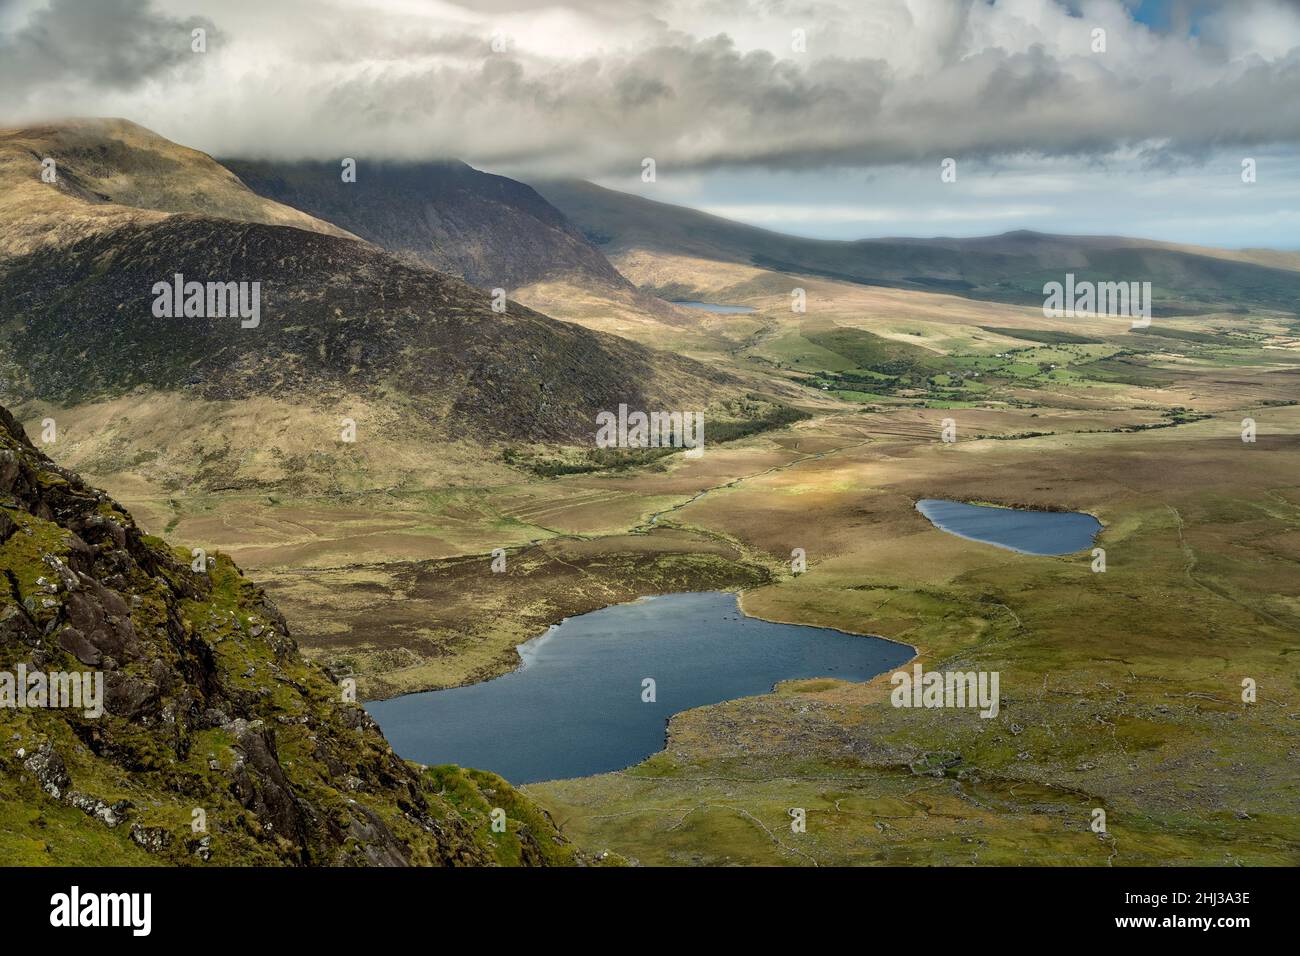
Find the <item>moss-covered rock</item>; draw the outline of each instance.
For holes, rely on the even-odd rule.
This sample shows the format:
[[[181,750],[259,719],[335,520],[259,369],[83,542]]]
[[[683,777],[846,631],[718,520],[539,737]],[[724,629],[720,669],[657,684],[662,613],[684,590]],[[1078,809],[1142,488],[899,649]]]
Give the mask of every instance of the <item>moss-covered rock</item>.
[[[454,768],[425,769],[398,759],[368,715],[324,670],[302,659],[279,611],[224,555],[198,562],[141,533],[123,508],[38,452],[8,412],[0,407],[0,673],[102,673],[102,715],[84,707],[0,706],[0,859],[13,864],[526,865],[582,863],[582,857],[560,837],[548,817],[497,777]],[[497,807],[505,813],[504,830],[491,824]]]

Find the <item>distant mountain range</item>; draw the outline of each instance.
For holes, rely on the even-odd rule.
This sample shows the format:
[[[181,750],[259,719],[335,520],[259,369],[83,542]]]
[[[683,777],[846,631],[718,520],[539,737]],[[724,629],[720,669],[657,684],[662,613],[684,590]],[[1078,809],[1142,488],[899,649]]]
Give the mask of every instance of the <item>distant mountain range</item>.
[[[1043,304],[1043,284],[1061,280],[1066,271],[1094,281],[1151,281],[1157,310],[1163,314],[1234,310],[1249,306],[1295,312],[1300,297],[1300,254],[1263,250],[1227,251],[1187,247],[1132,238],[1062,236],[1023,231],[978,238],[823,240],[796,237],[742,224],[688,208],[654,201],[577,180],[535,181],[536,189],[575,223],[592,242],[613,258],[641,250],[748,264],[780,272],[811,275],[871,285],[951,293],[973,298],[1021,304]]]

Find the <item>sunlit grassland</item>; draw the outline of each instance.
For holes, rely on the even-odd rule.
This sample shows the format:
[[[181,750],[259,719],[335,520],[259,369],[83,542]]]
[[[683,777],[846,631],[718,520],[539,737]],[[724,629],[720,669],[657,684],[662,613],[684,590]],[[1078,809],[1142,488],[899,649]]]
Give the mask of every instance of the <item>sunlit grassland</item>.
[[[805,681],[674,717],[666,751],[624,772],[526,787],[577,844],[649,863],[1293,864],[1300,861],[1300,803],[1293,774],[1300,675],[1300,393],[1300,362],[1293,319],[1274,313],[1158,318],[1142,333],[1113,318],[1045,319],[1040,310],[772,273],[742,265],[641,255],[623,267],[636,281],[692,298],[754,305],[754,316],[698,315],[698,336],[673,313],[641,313],[629,303],[602,319],[598,302],[576,302],[573,322],[620,322],[769,382],[815,418],[707,449],[698,461],[671,454],[634,467],[541,477],[523,464],[542,455],[577,463],[579,450],[434,446],[413,426],[369,447],[311,452],[300,437],[277,458],[242,455],[238,428],[336,429],[332,416],[318,410],[233,409],[215,425],[182,405],[192,444],[137,463],[117,448],[166,431],[167,409],[144,401],[126,429],[101,435],[123,408],[86,409],[70,421],[69,440],[154,533],[231,554],[270,587],[307,654],[357,678],[363,695],[375,697],[487,679],[517,666],[516,646],[562,618],[647,594],[706,589],[741,590],[743,610],[758,617],[884,636],[914,645],[925,668],[999,671],[1001,714],[891,708],[887,682]],[[921,496],[1089,512],[1102,520],[1107,572],[1093,573],[1090,552],[1054,558],[1019,555],[942,534],[913,509]],[[165,482],[197,459],[209,472],[267,482],[234,490]],[[284,478],[319,464],[332,487]],[[806,550],[810,570],[796,578],[788,565],[793,548]],[[789,289],[808,292],[808,315],[791,312]],[[790,809],[807,811],[807,833],[790,831]],[[1242,679],[1258,682],[1258,702],[1241,702]],[[954,419],[958,442],[940,442],[943,419]],[[1258,441],[1240,441],[1245,417],[1256,420]],[[1094,809],[1108,816],[1104,835],[1089,829]],[[493,550],[505,552],[506,571],[492,572]]]
[[[1294,488],[1300,417],[1288,408],[1272,420],[1272,444],[1243,445],[1222,419],[1156,433],[1089,435],[951,448],[915,448],[905,460],[885,461],[872,446],[795,468],[682,510],[677,520],[729,534],[759,536],[774,556],[795,545],[808,549],[810,571],[746,593],[743,608],[756,616],[879,634],[915,644],[926,668],[999,670],[1004,709],[989,722],[971,712],[895,709],[887,703],[887,683],[798,686],[677,716],[667,752],[625,773],[528,787],[574,838],[649,862],[1170,864],[1296,863],[1300,836],[1289,755],[1297,742],[1300,565],[1277,549],[1294,549],[1300,512],[1275,489]],[[943,535],[913,512],[912,500],[923,495],[950,495],[1019,504],[1073,506],[1102,516],[1108,569],[1095,575],[1089,553],[1050,559],[1018,555]],[[1249,676],[1260,684],[1258,703],[1242,703],[1240,681]],[[808,833],[791,833],[789,809],[808,810]],[[1088,829],[1094,808],[1107,811],[1107,835]],[[796,504],[772,487],[797,482]],[[843,488],[845,471],[862,475],[857,489]],[[751,517],[760,499],[767,508],[761,527]]]

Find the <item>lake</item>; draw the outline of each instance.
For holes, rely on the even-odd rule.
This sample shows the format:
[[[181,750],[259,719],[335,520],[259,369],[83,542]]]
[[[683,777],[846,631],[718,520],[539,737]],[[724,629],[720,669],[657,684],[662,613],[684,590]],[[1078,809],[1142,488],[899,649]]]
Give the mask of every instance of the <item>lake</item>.
[[[771,623],[742,615],[734,594],[717,591],[656,596],[569,618],[519,647],[523,665],[512,673],[478,684],[369,703],[367,708],[400,756],[427,764],[453,763],[493,771],[518,784],[601,773],[626,768],[664,749],[668,717],[694,707],[769,692],[778,681],[822,676],[862,682],[908,662],[916,652],[908,645],[816,627]],[[643,679],[655,680],[655,702],[643,702]]]
[[[1096,517],[1085,513],[1040,511],[989,506],[937,499],[922,499],[916,503],[917,510],[942,530],[972,540],[1034,555],[1063,555],[1091,548],[1096,535],[1103,527]]]
[[[674,300],[672,304],[724,314],[739,314],[756,312],[756,308],[740,305],[732,305],[708,303],[690,300]]]

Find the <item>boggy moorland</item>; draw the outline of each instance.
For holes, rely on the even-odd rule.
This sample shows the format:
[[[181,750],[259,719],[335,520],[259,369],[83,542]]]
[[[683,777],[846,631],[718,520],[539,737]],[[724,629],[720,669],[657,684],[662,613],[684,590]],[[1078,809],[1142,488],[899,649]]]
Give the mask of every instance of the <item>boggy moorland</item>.
[[[1212,252],[1182,253],[1149,329],[1100,315],[1056,320],[1025,304],[853,281],[697,243],[678,253],[602,217],[603,251],[636,293],[540,272],[496,319],[487,292],[354,242],[326,223],[253,195],[201,153],[170,158],[204,170],[202,196],[256,229],[195,214],[187,190],[136,193],[129,175],[89,178],[101,156],[75,131],[12,132],[3,160],[15,247],[6,251],[5,400],[52,460],[108,490],[141,528],[157,563],[201,546],[218,561],[234,604],[191,607],[191,616],[246,611],[229,558],[269,592],[305,656],[371,699],[489,679],[518,665],[515,646],[565,617],[650,594],[734,589],[747,615],[889,638],[915,647],[925,669],[999,672],[999,713],[891,707],[887,675],[864,684],[816,678],[674,716],[665,751],[621,772],[519,787],[531,834],[502,850],[485,833],[483,789],[505,792],[491,776],[457,790],[469,803],[466,861],[622,859],[651,864],[1279,864],[1297,861],[1297,638],[1300,622],[1300,328],[1277,299],[1298,276],[1288,265],[1216,267]],[[238,363],[207,354],[153,386],[131,360],[173,355],[145,323],[120,327],[95,301],[135,308],[149,286],[113,284],[113,255],[168,257],[159,241],[179,237],[197,269],[209,250],[272,248],[295,297],[292,328],[264,319],[274,355],[225,328],[216,339]],[[1102,523],[1103,572],[1092,554],[1023,555],[943,533],[915,510],[924,497],[1090,513]],[[601,454],[588,442],[597,411],[616,406],[624,373],[653,401],[705,407],[705,454]],[[404,373],[435,365],[391,338],[380,352],[348,351],[349,328],[469,336],[482,358],[412,386]],[[67,237],[46,229],[32,213],[50,201],[27,167],[31,141],[95,160],[58,200]],[[389,304],[358,300],[321,318],[321,283],[345,285],[356,261]],[[98,330],[92,355],[57,333],[81,287],[113,294],[74,302]],[[294,654],[289,660],[314,720],[335,721],[322,677]],[[180,149],[127,127],[124,164]],[[255,818],[247,829],[247,859],[302,859],[259,838]],[[494,348],[512,328],[511,350],[535,377],[521,387]],[[428,806],[447,795],[437,778],[403,764]],[[751,306],[750,313],[707,313],[654,297]],[[43,260],[23,240],[70,244],[77,255]],[[310,862],[339,858],[340,831],[325,831]],[[115,838],[96,851],[107,861],[132,857],[133,845]],[[424,311],[452,310],[463,323],[426,328]],[[383,801],[393,832],[421,823]],[[123,794],[135,784],[121,767],[105,773]],[[1222,284],[1197,294],[1195,267]],[[339,440],[342,420],[355,422],[355,441]],[[804,811],[806,830],[791,829],[791,810]],[[242,657],[222,679],[241,681]],[[607,362],[589,375],[582,355]]]
[[[207,540],[257,569],[313,656],[357,675],[370,697],[486,679],[516,666],[515,646],[561,618],[650,593],[740,588],[744,612],[769,620],[819,625],[911,643],[925,668],[999,671],[1003,704],[995,722],[967,710],[903,710],[889,706],[887,677],[863,685],[824,679],[783,684],[772,693],[676,715],[665,752],[623,772],[525,787],[576,844],[646,863],[1270,864],[1294,862],[1297,596],[1300,592],[1300,496],[1294,477],[1300,458],[1291,329],[1281,317],[1171,319],[1155,345],[1131,331],[1102,328],[1101,347],[1015,343],[989,355],[978,381],[862,370],[882,383],[869,396],[844,386],[852,356],[807,369],[807,322],[767,307],[723,354],[745,373],[754,369],[805,389],[805,420],[709,448],[699,461],[676,455],[638,467],[541,478],[514,470],[484,486],[304,498],[250,493],[138,498],[135,508],[182,538]],[[922,497],[1088,512],[1101,519],[1107,570],[1095,573],[1091,552],[1051,557],[1018,554],[943,534],[914,510]],[[790,832],[790,809],[806,810],[807,832]],[[506,550],[507,572],[491,572],[492,549]],[[807,572],[792,573],[793,549],[805,549]],[[944,419],[956,421],[957,442],[940,441]],[[1256,441],[1242,442],[1242,419],[1257,421]],[[723,301],[737,301],[735,290],[701,289]],[[1241,699],[1247,678],[1259,687],[1253,704]],[[1105,832],[1092,830],[1095,809],[1106,811]],[[1023,312],[999,319],[1032,328]],[[359,544],[371,559],[348,560]]]

